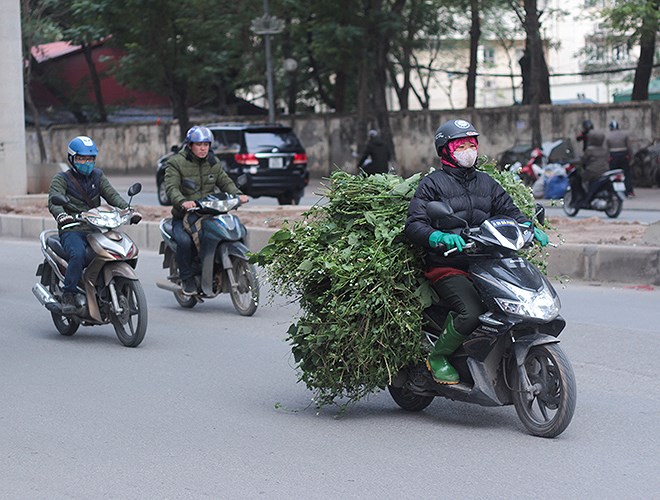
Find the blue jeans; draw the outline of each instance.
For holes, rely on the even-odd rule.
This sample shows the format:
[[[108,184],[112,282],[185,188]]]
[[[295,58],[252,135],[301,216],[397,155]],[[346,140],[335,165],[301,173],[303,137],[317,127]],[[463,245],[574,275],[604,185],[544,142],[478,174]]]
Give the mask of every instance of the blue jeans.
[[[85,257],[86,249],[88,245],[86,237],[87,233],[79,231],[68,231],[60,234],[60,240],[68,255],[68,265],[65,276],[63,292],[77,293],[77,285],[81,278],[83,269],[85,262]]]
[[[194,277],[193,261],[196,251],[194,243],[190,235],[184,228],[182,219],[174,218],[172,222],[173,236],[177,244],[177,250],[175,256],[176,261],[179,271],[180,279],[185,280]]]

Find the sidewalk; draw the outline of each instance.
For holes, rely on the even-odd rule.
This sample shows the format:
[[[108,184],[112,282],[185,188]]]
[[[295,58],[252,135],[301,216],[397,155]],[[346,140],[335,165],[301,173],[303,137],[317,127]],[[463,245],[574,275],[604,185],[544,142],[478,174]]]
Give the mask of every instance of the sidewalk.
[[[597,282],[660,286],[660,243],[654,246],[601,245],[597,244],[564,244],[557,248],[548,248],[549,259],[548,272],[549,277],[567,277],[578,280]],[[0,214],[0,237],[29,239],[37,242],[41,230],[57,227],[52,217],[44,217],[9,214]],[[126,232],[134,239],[139,248],[145,250],[158,251],[161,239],[157,222],[143,222],[138,225],[125,227]],[[636,188],[636,197],[625,199],[624,210],[660,211],[660,188]],[[145,190],[155,191],[155,179],[151,176],[112,176],[113,183],[119,189],[126,189],[134,182],[141,182]],[[275,229],[249,227],[248,242],[251,251],[258,251],[265,246]],[[323,179],[313,179],[310,183],[310,192],[319,193],[322,189]],[[655,239],[660,242],[660,223],[652,224]],[[553,200],[539,200],[545,205],[550,205]]]

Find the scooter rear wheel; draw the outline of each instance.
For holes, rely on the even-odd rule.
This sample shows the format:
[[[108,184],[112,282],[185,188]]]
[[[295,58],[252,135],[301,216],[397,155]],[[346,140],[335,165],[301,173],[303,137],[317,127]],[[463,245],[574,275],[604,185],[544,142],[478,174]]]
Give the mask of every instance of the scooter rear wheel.
[[[527,353],[523,367],[530,382],[535,390],[530,399],[530,393],[523,391],[518,369],[514,366],[512,375],[513,387],[512,396],[515,409],[521,421],[530,434],[542,437],[555,437],[562,433],[571,422],[575,410],[577,391],[575,377],[570,363],[558,344],[541,344],[533,347]]]
[[[606,215],[610,218],[617,218],[620,214],[622,210],[623,205],[623,201],[617,194],[612,192],[607,202],[607,207],[606,205],[605,211]]]
[[[193,296],[184,294],[182,291],[177,291],[173,293],[175,298],[179,305],[184,308],[193,308],[199,301]],[[178,276],[179,272],[176,263],[173,263],[170,268],[170,276]]]
[[[397,404],[398,406],[407,411],[416,412],[423,410],[430,405],[434,398],[433,396],[418,395],[403,387],[399,388],[388,384],[388,390],[392,398]]]
[[[573,194],[569,186],[565,193],[564,198],[563,205],[563,209],[566,214],[571,217],[576,216],[579,211],[579,209],[572,206],[573,200]]]
[[[64,336],[71,336],[75,334],[81,324],[73,316],[66,316],[53,312],[51,314],[53,323],[60,334]],[[42,278],[42,284],[47,285],[50,292],[53,296],[60,296],[61,294],[59,279],[53,271],[47,261],[44,261],[43,267],[44,271],[44,275]]]

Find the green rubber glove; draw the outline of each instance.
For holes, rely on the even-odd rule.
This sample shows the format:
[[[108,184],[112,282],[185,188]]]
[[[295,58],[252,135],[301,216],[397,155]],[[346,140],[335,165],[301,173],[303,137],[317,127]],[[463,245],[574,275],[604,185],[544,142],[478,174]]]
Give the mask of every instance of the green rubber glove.
[[[549,244],[549,239],[547,235],[542,229],[535,227],[533,229],[535,238],[543,248],[544,247]],[[520,224],[526,227],[530,227],[531,226],[531,222],[527,222]]]
[[[435,248],[441,244],[443,244],[448,250],[453,249],[455,246],[460,253],[467,244],[461,236],[449,233],[445,233],[440,231],[434,231],[429,237],[429,243],[432,248]]]
[[[536,227],[534,227],[534,235],[535,239],[539,242],[542,247],[544,247],[549,244],[549,239],[547,234],[541,229]]]

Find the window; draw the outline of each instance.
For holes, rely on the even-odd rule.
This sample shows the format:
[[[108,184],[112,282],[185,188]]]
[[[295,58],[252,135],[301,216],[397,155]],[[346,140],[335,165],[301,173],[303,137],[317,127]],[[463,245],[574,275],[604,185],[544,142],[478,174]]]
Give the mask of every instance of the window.
[[[483,62],[485,63],[494,64],[495,62],[495,49],[491,47],[484,47],[482,50]]]
[[[621,45],[614,46],[612,50],[612,57],[614,61],[624,61],[629,59],[629,50],[626,44],[619,44]]]

